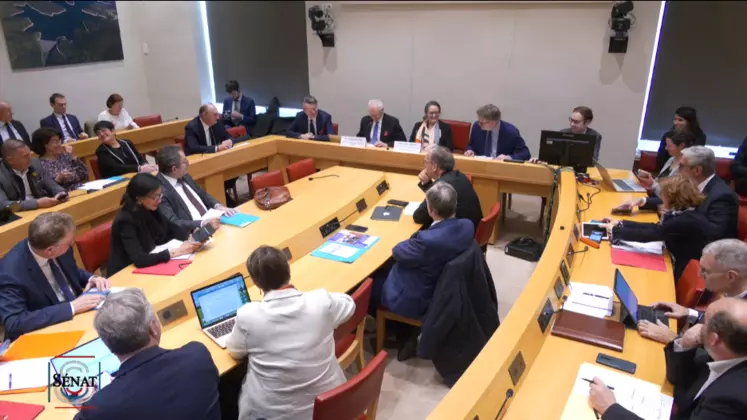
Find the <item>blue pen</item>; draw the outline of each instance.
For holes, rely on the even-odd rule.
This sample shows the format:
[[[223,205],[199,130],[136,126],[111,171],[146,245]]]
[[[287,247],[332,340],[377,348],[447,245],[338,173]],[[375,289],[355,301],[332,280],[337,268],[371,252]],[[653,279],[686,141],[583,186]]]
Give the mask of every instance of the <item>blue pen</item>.
[[[9,388],[7,389],[12,390],[12,373],[9,373]]]

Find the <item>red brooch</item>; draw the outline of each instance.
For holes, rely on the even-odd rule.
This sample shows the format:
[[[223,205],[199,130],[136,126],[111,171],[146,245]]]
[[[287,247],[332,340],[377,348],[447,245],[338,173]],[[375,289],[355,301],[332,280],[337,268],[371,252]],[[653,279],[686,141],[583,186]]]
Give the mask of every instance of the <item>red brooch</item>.
[[[383,134],[383,136],[388,136],[388,131],[385,131]]]

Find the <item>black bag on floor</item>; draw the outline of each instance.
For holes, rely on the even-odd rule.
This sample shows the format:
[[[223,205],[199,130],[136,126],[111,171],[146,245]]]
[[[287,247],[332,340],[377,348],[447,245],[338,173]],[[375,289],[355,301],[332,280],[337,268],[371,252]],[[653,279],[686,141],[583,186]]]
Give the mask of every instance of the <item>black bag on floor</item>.
[[[538,261],[542,253],[542,245],[530,237],[520,237],[508,243],[505,247],[505,254],[514,257],[526,260],[532,262]]]

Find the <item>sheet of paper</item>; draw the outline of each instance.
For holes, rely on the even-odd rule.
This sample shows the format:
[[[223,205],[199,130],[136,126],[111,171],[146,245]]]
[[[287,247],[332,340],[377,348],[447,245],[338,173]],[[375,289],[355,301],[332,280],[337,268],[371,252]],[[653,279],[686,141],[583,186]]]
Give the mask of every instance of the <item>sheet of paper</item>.
[[[612,315],[613,304],[612,291],[608,286],[575,282],[570,282],[569,286],[571,292],[563,306],[564,309],[594,317],[601,318]]]
[[[155,254],[167,250],[177,249],[181,246],[183,242],[176,239],[173,239],[165,244],[159,245],[154,248],[150,253]],[[188,260],[192,258],[193,254],[187,254],[171,258],[173,260]]]
[[[118,179],[101,179],[99,180],[91,181],[83,184],[76,189],[81,190],[88,191],[91,190],[100,190],[104,188],[110,184],[118,181]]]
[[[117,293],[121,291],[127,289],[124,287],[110,287],[109,291],[109,295],[115,293]],[[100,309],[104,302],[105,302],[106,298],[105,298],[97,305],[95,309]]]
[[[604,309],[601,309],[580,304],[567,300],[563,305],[563,309],[574,312],[601,319],[606,317],[610,315],[608,310]]]
[[[403,213],[407,216],[412,216],[419,206],[420,206],[421,202],[409,202],[409,203],[405,208]]]
[[[393,150],[396,152],[411,153],[419,154],[421,151],[422,144],[420,143],[401,141],[395,141]]]
[[[664,244],[663,241],[647,242],[648,243],[629,241],[620,241],[620,243],[612,245],[613,248],[629,251],[649,254],[658,255],[663,255]]]
[[[223,212],[219,210],[215,209],[210,209],[200,218],[203,220],[207,220],[219,218],[223,215]]]
[[[357,249],[355,248],[346,246],[333,243],[328,243],[321,247],[319,251],[332,255],[343,258],[350,258],[357,253]]]
[[[48,385],[48,369],[50,358],[36,358],[34,359],[26,359],[0,363],[0,392],[12,390],[42,387]]]
[[[341,143],[340,141],[341,146],[360,148],[364,148],[368,145],[365,137],[361,137],[341,136]]]

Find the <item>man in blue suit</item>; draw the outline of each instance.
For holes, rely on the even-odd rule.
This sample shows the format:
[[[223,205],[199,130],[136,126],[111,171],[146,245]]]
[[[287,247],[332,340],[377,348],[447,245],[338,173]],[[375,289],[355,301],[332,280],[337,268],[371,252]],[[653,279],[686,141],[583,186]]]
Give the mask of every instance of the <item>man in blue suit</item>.
[[[71,320],[75,315],[94,309],[104,297],[100,294],[85,293],[94,288],[101,292],[109,289],[109,281],[77,267],[74,258],[72,247],[74,239],[75,227],[72,217],[66,213],[55,212],[38,215],[29,226],[28,238],[18,243],[0,262],[0,318],[5,328],[7,338],[15,339],[21,335],[52,325]]]
[[[469,142],[465,156],[484,156],[500,160],[508,159],[517,160],[529,160],[531,156],[530,152],[518,129],[513,125],[505,121],[501,121],[501,113],[498,107],[492,104],[481,106],[477,111],[478,119],[471,128]]]
[[[63,142],[73,141],[81,139],[87,139],[88,137],[76,116],[66,113],[67,102],[65,96],[59,93],[53,93],[50,97],[49,102],[53,109],[53,114],[40,120],[40,126],[55,128],[63,134]]]
[[[86,402],[76,416],[75,420],[120,420],[143,419],[176,420],[189,419],[220,420],[221,416],[218,391],[219,373],[206,347],[199,342],[191,342],[178,349],[168,350],[159,347],[162,329],[152,307],[140,289],[130,288],[110,295],[96,314],[94,326],[99,336],[112,353],[120,360],[121,364],[112,381]]]
[[[242,94],[239,89],[239,82],[232,80],[225,85],[226,92],[230,95],[223,100],[223,124],[230,127],[236,127],[242,125],[246,128],[247,134],[251,134],[256,121],[256,112],[255,103],[252,98]]]
[[[306,96],[303,102],[303,111],[298,113],[291,125],[287,130],[287,136],[293,138],[299,138],[308,140],[329,141],[329,135],[336,135],[332,122],[332,118],[330,114],[324,111],[318,109],[318,102],[316,98],[312,96]]]
[[[0,100],[0,145],[4,141],[10,139],[16,139],[24,141],[31,148],[31,143],[29,135],[25,128],[21,122],[13,119],[12,105],[7,102]]]
[[[209,153],[215,153],[230,149],[233,145],[233,141],[231,137],[220,120],[220,116],[215,106],[211,104],[203,104],[199,109],[199,115],[196,117],[185,126],[185,154],[188,156],[192,154]]]

